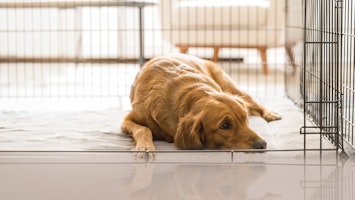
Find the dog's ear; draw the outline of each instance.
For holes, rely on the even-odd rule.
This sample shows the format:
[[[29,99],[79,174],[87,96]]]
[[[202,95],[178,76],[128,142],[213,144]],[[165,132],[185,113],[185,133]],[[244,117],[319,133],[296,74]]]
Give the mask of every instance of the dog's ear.
[[[247,101],[246,101],[242,98],[238,96],[234,95],[233,94],[233,98],[240,104],[242,109],[249,115],[251,113],[249,112],[253,110],[253,105],[251,104]]]
[[[204,138],[203,133],[203,126],[202,121],[200,116],[193,116],[193,114],[187,114],[185,117],[181,118],[181,119],[178,125],[177,131],[174,138],[174,144],[180,149],[203,149],[204,147],[203,142]]]

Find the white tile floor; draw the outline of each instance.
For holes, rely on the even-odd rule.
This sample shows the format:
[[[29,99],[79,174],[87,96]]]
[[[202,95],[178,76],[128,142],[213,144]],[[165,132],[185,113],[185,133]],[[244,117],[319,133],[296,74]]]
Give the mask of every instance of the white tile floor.
[[[338,156],[333,152],[305,152],[278,152],[258,153],[254,154],[234,153],[233,163],[229,153],[222,155],[218,153],[202,154],[195,154],[191,157],[186,156],[180,161],[169,161],[169,154],[158,154],[154,161],[147,162],[136,160],[126,161],[133,156],[128,153],[4,153],[0,154],[0,170],[1,174],[0,185],[0,199],[9,200],[26,199],[30,200],[67,199],[116,199],[206,199],[271,200],[351,200],[355,198],[354,180],[355,176],[355,161]]]

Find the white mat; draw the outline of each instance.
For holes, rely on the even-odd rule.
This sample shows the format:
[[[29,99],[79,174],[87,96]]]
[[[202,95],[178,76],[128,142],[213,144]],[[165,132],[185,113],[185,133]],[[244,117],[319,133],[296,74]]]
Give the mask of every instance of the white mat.
[[[130,150],[133,146],[130,138],[120,132],[120,125],[123,118],[127,111],[115,109],[108,109],[104,110],[91,111],[51,112],[8,112],[4,111],[0,112],[0,150],[21,150],[26,151],[31,150],[35,151],[40,150],[48,151],[57,150],[80,151],[91,150]],[[282,99],[266,99],[260,102],[265,105],[270,107],[282,115],[283,119],[278,121],[268,123],[260,117],[250,117],[250,127],[262,136],[268,143],[268,149],[303,149],[303,136],[299,134],[300,127],[303,125],[303,115],[300,111],[290,100],[284,98]],[[307,148],[319,148],[319,135],[307,136]],[[168,150],[175,149],[173,144],[163,141],[155,141],[156,148],[159,150]],[[326,141],[325,144],[331,147]]]

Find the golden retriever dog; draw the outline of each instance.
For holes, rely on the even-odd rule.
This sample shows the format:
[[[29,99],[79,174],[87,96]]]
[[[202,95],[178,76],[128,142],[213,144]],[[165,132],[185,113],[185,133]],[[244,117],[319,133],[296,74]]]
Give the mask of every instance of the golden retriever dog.
[[[122,131],[133,138],[136,150],[156,150],[152,140],[164,140],[175,144],[178,149],[266,149],[267,143],[255,132],[248,125],[248,115],[262,116],[267,122],[280,119],[278,114],[269,110],[255,102],[250,96],[236,87],[229,76],[215,63],[195,57],[183,54],[175,54],[173,55],[154,58],[145,64],[137,75],[131,89],[130,97],[132,106],[132,110],[125,117],[121,126]]]

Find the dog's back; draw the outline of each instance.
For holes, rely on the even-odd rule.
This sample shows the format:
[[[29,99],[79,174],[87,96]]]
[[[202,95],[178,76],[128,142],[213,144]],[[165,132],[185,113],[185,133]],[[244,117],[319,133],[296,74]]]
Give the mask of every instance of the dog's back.
[[[178,54],[174,55],[155,58],[147,62],[142,68],[140,72],[137,76],[131,88],[131,98],[133,110],[140,110],[144,122],[153,132],[154,139],[164,139],[172,142],[176,131],[179,118],[187,112],[190,106],[185,104],[193,102],[188,101],[184,98],[192,99],[184,96],[192,90],[204,92],[209,91],[221,91],[219,85],[215,83],[213,79],[209,77],[208,70],[206,67],[206,61],[195,57]],[[194,92],[194,98],[199,99],[198,92]]]

